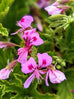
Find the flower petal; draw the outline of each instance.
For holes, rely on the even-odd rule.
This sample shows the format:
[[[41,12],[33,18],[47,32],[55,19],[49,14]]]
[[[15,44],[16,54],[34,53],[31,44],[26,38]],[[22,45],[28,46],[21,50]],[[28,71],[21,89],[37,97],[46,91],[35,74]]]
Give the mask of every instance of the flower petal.
[[[36,32],[36,28],[33,29],[24,31],[23,39],[25,39],[26,41],[26,39],[30,40],[31,38],[31,34]]]
[[[55,6],[52,5],[45,8],[45,9],[48,13],[49,15],[53,15],[60,14],[63,10],[59,8],[58,8]]]
[[[33,22],[33,17],[29,15],[25,15],[27,16],[22,17],[20,21],[17,21],[17,26],[19,26],[25,29],[26,28],[30,27],[32,22]]]
[[[39,67],[43,67],[41,68],[46,67],[52,63],[52,57],[47,54],[48,53],[44,53],[42,54],[39,53],[37,54],[38,58]]]
[[[49,72],[47,72],[45,80],[46,84],[46,86],[49,86],[48,80]]]
[[[21,48],[19,49],[18,50],[18,54],[19,56],[17,61],[21,63],[23,63],[27,61],[27,58],[28,52],[27,48]]]
[[[35,75],[33,74],[25,81],[24,86],[24,88],[28,88],[33,80],[34,80]]]
[[[34,33],[31,35],[31,38],[30,42],[31,42],[30,46],[33,45],[37,46],[43,44],[43,40],[40,38],[38,33]]]
[[[27,74],[28,73],[32,73],[37,66],[36,62],[35,62],[34,58],[30,57],[30,59],[26,62],[24,64],[20,64],[22,65],[22,69],[21,69],[23,73]]]
[[[55,83],[60,83],[64,80],[66,80],[66,78],[63,72],[62,72],[58,70],[49,70],[49,76],[50,82]]]
[[[12,70],[10,68],[10,70],[5,68],[1,70],[0,71],[0,79],[5,80],[3,79],[8,79],[9,78],[9,74],[10,74]]]

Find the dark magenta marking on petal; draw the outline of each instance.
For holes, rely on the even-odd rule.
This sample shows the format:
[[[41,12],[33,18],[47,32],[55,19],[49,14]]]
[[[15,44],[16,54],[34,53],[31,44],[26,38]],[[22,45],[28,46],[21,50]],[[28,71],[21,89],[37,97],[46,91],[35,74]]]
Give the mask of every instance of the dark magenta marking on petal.
[[[26,32],[25,35],[28,35],[28,32]]]
[[[28,66],[29,70],[32,70],[33,66],[32,64]]]
[[[36,41],[38,39],[35,37],[33,37],[33,41]]]
[[[21,22],[24,22],[24,18],[23,19],[22,17]]]
[[[46,65],[46,61],[47,60],[43,59],[42,64],[45,65]]]

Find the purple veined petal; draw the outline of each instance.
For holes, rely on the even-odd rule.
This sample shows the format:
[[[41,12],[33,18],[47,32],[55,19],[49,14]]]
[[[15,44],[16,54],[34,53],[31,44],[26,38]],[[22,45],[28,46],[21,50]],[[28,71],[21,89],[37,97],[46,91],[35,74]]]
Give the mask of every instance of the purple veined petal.
[[[27,51],[28,49],[28,47],[21,47],[23,48],[19,48],[18,51],[18,55],[22,54],[22,53]]]
[[[38,33],[34,33],[31,35],[30,46],[33,45],[37,46],[43,44],[44,43],[42,39],[40,38]]]
[[[48,81],[49,73],[48,71],[46,74],[45,83],[46,81],[46,86],[50,86],[49,85]]]
[[[18,54],[19,56],[17,60],[17,61],[21,63],[25,63],[27,60],[28,53],[28,49],[24,47],[23,48],[19,48],[18,50]]]
[[[24,29],[25,29],[31,26],[31,24],[33,21],[33,17],[29,15],[25,15],[27,16],[22,17],[20,21],[17,21],[17,26],[22,27]]]
[[[65,80],[66,80],[66,78],[63,72],[62,72],[58,70],[49,70],[49,78],[51,83],[60,83]]]
[[[25,81],[24,86],[24,88],[28,88],[33,80],[34,80],[35,76],[34,73]]]
[[[0,79],[5,80],[3,79],[8,79],[10,74],[12,70],[10,68],[10,70],[5,68],[1,70],[0,71]]]
[[[30,57],[30,59],[26,62],[24,64],[20,64],[22,65],[22,69],[21,69],[23,73],[27,74],[28,73],[32,73],[35,69],[36,67],[37,69],[37,65],[34,59],[35,58]]]
[[[38,57],[38,61],[39,67],[44,68],[42,67],[46,67],[52,63],[52,57],[47,54],[48,53],[44,53],[42,54],[38,53],[37,55]]]
[[[26,51],[21,54],[19,56],[17,60],[17,61],[21,63],[25,63],[27,61],[28,51]]]

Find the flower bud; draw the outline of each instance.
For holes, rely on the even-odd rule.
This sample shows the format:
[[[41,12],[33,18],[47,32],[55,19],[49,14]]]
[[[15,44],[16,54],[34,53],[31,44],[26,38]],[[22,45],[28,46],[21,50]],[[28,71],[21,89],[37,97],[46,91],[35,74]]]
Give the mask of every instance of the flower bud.
[[[55,59],[59,58],[57,56],[53,56],[54,60]]]
[[[0,41],[0,48],[9,48],[7,47],[19,46],[15,44],[16,43],[6,42]]]
[[[60,64],[63,66],[66,66],[66,63],[64,61]]]
[[[57,69],[61,69],[61,66],[59,65],[56,66]]]
[[[9,74],[10,74],[12,70],[11,69],[7,69],[5,68],[1,70],[0,71],[0,79],[5,80],[3,79],[8,79],[9,78]]]
[[[61,63],[61,59],[56,59],[56,62]]]
[[[59,0],[57,1],[63,4],[69,3],[71,1],[69,0]]]

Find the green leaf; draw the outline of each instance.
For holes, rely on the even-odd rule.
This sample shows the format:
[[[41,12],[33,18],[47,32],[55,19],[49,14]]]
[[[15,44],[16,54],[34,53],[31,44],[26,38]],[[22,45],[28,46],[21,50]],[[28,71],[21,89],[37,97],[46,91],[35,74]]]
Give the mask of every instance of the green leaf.
[[[59,29],[64,29],[69,28],[67,27],[71,24],[70,23],[74,22],[74,17],[73,19],[74,15],[66,16],[67,15],[58,14],[60,15],[55,15],[51,16],[48,18],[50,23],[50,27],[55,28],[55,32],[57,32],[62,31]]]
[[[0,22],[5,15],[6,15],[9,10],[10,5],[11,5],[14,0],[1,0],[0,5]]]
[[[6,28],[3,27],[1,23],[0,24],[0,34],[2,34],[4,36],[8,36],[8,32]]]
[[[60,84],[59,85],[58,93],[57,93],[59,97],[59,99],[74,99],[74,93],[71,92],[71,90],[74,90],[74,68],[70,68],[72,69],[68,69],[65,73],[67,79],[68,80],[64,81]]]
[[[4,85],[0,87],[0,99],[2,99],[2,96],[5,94],[4,89],[5,91],[5,86]]]

